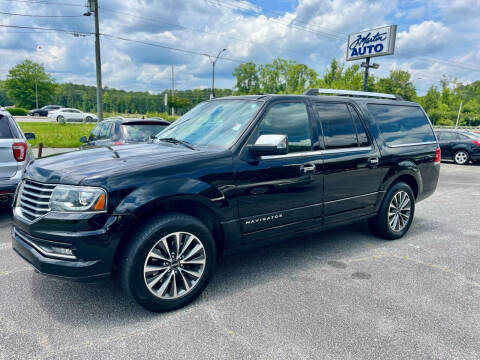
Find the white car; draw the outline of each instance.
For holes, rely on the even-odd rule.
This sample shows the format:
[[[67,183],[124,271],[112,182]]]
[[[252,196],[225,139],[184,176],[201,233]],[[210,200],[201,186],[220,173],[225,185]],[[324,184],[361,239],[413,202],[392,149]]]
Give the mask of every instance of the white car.
[[[60,109],[48,112],[48,117],[54,119],[58,122],[68,121],[71,122],[82,122],[84,121],[89,122],[98,121],[96,114],[86,113],[81,111],[77,109],[71,108],[60,108]]]

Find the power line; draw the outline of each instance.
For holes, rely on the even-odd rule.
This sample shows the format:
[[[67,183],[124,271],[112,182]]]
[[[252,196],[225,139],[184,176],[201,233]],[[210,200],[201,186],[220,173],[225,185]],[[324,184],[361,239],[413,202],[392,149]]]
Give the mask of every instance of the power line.
[[[82,5],[73,3],[55,2],[40,0],[2,0],[4,1],[15,2],[33,4],[38,4],[55,5],[64,6],[85,7],[85,5]]]
[[[154,43],[146,41],[127,38],[120,36],[105,33],[101,33],[102,36],[113,38],[124,41],[132,42],[166,49],[174,51],[177,51],[190,54],[205,56],[209,55],[207,53],[192,50],[188,50],[169,46],[157,43]],[[244,60],[235,59],[227,57],[219,57],[219,59],[239,63],[243,63],[246,61]]]
[[[76,36],[85,36],[91,35],[95,34],[92,32],[88,32],[76,31],[61,29],[52,28],[36,27],[26,26],[10,25],[0,24],[0,27],[8,28],[25,29],[35,30],[42,31],[53,31],[57,32],[66,33]]]
[[[40,15],[24,14],[14,13],[4,12],[0,12],[0,14],[14,16],[28,17],[43,18],[70,18],[81,17],[85,16],[83,14],[79,15]]]

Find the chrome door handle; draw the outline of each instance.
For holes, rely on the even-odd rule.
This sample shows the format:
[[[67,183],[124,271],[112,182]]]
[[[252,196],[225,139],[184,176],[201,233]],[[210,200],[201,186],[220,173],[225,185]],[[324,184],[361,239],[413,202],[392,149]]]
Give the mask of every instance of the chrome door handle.
[[[314,164],[306,164],[301,166],[301,169],[304,173],[308,173],[315,172],[316,167],[315,166]]]
[[[379,158],[373,157],[375,158],[369,158],[368,161],[368,166],[371,167],[376,167],[379,163]]]

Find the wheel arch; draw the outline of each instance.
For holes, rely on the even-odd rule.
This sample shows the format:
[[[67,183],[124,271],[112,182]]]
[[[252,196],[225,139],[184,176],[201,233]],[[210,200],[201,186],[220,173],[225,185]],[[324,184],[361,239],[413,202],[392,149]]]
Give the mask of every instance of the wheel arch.
[[[130,223],[126,226],[126,230],[121,239],[116,249],[114,257],[114,271],[128,245],[132,236],[137,230],[143,224],[162,214],[175,213],[179,213],[189,215],[196,218],[206,225],[213,237],[216,245],[217,254],[219,257],[223,255],[224,245],[224,235],[221,224],[221,219],[216,211],[211,208],[206,202],[198,196],[190,195],[178,195],[157,200],[143,206],[135,215]]]
[[[416,200],[423,190],[423,184],[421,175],[420,171],[416,165],[413,161],[403,162],[399,167],[393,169],[385,176],[383,184],[383,190],[387,191],[391,186],[397,182],[402,181],[409,185],[414,195]]]

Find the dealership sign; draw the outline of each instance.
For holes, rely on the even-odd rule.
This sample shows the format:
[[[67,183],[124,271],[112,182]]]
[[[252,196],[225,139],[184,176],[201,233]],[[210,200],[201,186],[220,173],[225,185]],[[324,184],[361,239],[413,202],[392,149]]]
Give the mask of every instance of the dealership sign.
[[[394,52],[397,25],[392,25],[388,26],[364,31],[358,33],[350,34],[348,38],[347,54],[346,59],[348,61],[356,60],[364,58],[388,55],[392,55]]]

